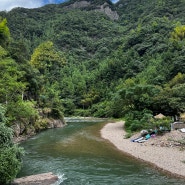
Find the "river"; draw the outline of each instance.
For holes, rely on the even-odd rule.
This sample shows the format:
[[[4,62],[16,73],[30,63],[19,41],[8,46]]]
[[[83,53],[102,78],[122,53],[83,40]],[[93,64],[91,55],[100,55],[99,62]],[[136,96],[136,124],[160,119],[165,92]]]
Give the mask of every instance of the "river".
[[[23,159],[23,166],[18,176],[19,177],[40,173],[51,172],[59,176],[59,181],[54,185],[127,185],[141,185],[145,184],[156,185],[181,185],[185,184],[184,180],[169,176],[166,174],[153,168],[149,165],[126,155],[119,151],[111,144],[100,137],[100,130],[105,123],[92,121],[93,122],[81,121],[76,122],[69,122],[66,127],[55,129],[49,129],[22,143],[21,146],[24,147],[26,153]]]

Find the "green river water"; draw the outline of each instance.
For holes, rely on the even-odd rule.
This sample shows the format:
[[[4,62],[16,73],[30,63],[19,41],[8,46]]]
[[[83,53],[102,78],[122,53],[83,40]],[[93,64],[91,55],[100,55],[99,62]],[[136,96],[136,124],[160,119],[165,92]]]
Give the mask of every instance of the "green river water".
[[[184,185],[185,181],[177,178],[168,176],[168,175],[157,170],[152,167],[151,166],[126,155],[116,149],[113,145],[101,138],[99,131],[105,123],[99,122],[85,122],[80,121],[76,122],[69,122],[66,127],[55,129],[49,129],[22,143],[21,146],[25,148],[26,153],[23,160],[23,167],[18,176],[19,177],[40,173],[51,172],[59,176],[59,181],[54,185]]]

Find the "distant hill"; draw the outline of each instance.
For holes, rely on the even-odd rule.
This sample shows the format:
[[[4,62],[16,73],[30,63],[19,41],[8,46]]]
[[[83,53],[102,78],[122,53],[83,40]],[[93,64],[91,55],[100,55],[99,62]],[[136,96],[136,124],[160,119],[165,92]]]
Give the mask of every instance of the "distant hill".
[[[54,42],[59,49],[68,52],[72,52],[77,57],[87,58],[91,58],[91,56],[94,56],[97,50],[101,50],[105,47],[108,48],[107,54],[108,53],[115,48],[119,39],[124,32],[121,26],[117,23],[113,21],[119,18],[117,12],[111,9],[112,4],[108,1],[73,1],[69,2],[56,5],[47,5],[41,8],[33,9],[16,8],[6,14],[2,13],[0,14],[6,17],[8,21],[8,25],[11,31],[11,35],[14,39],[19,40],[23,40],[28,46],[31,54],[34,48],[38,46],[38,44],[48,39]]]

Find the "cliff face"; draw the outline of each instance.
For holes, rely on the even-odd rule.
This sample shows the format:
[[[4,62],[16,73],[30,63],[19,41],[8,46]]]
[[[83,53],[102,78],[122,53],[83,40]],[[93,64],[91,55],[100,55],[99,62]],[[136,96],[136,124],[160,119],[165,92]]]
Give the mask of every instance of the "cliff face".
[[[17,143],[23,141],[32,136],[33,136],[39,132],[40,132],[47,129],[60,128],[66,125],[65,121],[62,117],[62,119],[56,119],[48,117],[46,116],[48,115],[42,114],[40,112],[40,117],[35,123],[31,124],[25,124],[22,122],[15,122],[12,126],[12,128],[14,132],[14,142]]]
[[[96,12],[97,11],[104,13],[112,20],[118,20],[119,18],[119,16],[117,12],[112,10],[107,3],[102,4],[104,5],[97,6]]]
[[[119,18],[119,16],[117,12],[112,10],[108,3],[106,2],[105,2],[102,4],[94,6],[91,2],[87,1],[76,1],[78,2],[74,2],[74,3],[64,7],[66,8],[64,9],[77,9],[86,8],[88,7],[93,9],[97,12],[101,12],[105,14],[112,20],[118,20]]]

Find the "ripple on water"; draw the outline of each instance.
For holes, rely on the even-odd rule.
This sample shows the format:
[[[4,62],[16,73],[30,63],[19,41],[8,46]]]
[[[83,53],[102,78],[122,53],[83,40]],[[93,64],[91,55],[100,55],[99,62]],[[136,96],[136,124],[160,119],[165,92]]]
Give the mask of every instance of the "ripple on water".
[[[58,176],[58,181],[51,185],[60,185],[66,180],[68,179],[64,176],[66,175],[64,174],[57,173],[56,175]]]

